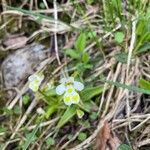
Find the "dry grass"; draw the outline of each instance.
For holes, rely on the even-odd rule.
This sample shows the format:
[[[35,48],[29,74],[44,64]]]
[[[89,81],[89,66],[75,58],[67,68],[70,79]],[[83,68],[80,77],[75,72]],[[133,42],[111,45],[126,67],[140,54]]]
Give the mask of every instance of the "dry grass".
[[[60,3],[59,5],[54,1],[53,5],[49,4],[46,0],[40,1],[44,6],[44,9],[39,8],[38,0],[23,1],[16,4],[10,1],[8,2],[2,0],[1,6],[2,8],[1,14],[0,29],[1,32],[0,36],[2,42],[5,37],[15,33],[23,32],[28,35],[27,37],[27,41],[22,47],[29,42],[48,40],[49,41],[53,37],[51,49],[46,59],[41,62],[36,69],[36,72],[47,72],[49,65],[53,68],[46,80],[42,84],[43,88],[49,79],[57,81],[62,72],[62,70],[68,72],[64,69],[74,61],[65,57],[63,53],[62,47],[72,48],[75,40],[81,29],[89,29],[89,24],[92,29],[97,35],[97,41],[91,40],[88,44],[85,50],[89,53],[92,59],[98,60],[91,70],[84,79],[86,82],[92,82],[96,85],[101,83],[99,80],[100,75],[104,75],[107,80],[138,86],[139,79],[144,78],[150,81],[150,57],[148,52],[141,55],[133,55],[136,42],[136,38],[137,16],[129,12],[123,15],[130,19],[131,27],[126,24],[124,29],[121,21],[116,21],[114,26],[110,31],[105,30],[105,19],[103,15],[101,6],[90,5],[86,4],[85,7],[84,15],[81,15],[75,5],[76,4],[83,5],[85,1],[75,1],[75,4],[69,1]],[[67,140],[67,135],[61,135],[57,136],[57,132],[55,131],[55,127],[60,116],[56,116],[44,121],[39,125],[40,127],[39,135],[35,142],[31,143],[29,150],[37,149],[42,150],[42,148],[44,141],[53,135],[56,136],[57,141],[55,145],[57,149],[68,149],[73,150],[88,149],[89,147],[94,150],[95,144],[95,140],[100,141],[102,140],[97,137],[103,127],[106,121],[108,121],[110,126],[111,132],[120,140],[119,143],[127,143],[135,150],[145,150],[150,148],[150,96],[145,94],[133,92],[127,89],[117,88],[113,85],[109,86],[107,82],[104,85],[104,89],[109,89],[102,91],[104,92],[95,98],[98,102],[96,111],[98,115],[97,124],[92,128],[88,129],[80,125],[76,130],[74,135],[71,140]],[[28,83],[25,78],[21,88],[16,87],[6,88],[2,86],[0,91],[16,91],[16,96],[13,98],[4,98],[4,104],[0,107],[6,107],[12,111],[17,104],[23,112],[17,116],[9,115],[6,113],[2,113],[0,117],[1,123],[1,127],[7,127],[7,131],[0,133],[0,143],[4,144],[3,150],[10,149],[21,144],[25,140],[24,129],[31,131],[36,128],[36,119],[38,116],[36,109],[40,107],[46,107],[37,95],[26,108],[23,106],[22,97],[28,90]],[[55,19],[42,18],[39,22],[37,15],[33,14],[7,8],[7,5],[19,8],[26,8],[36,13],[42,13]],[[125,39],[123,45],[114,43],[114,33],[123,30],[125,33]],[[124,51],[128,53],[127,63],[118,62],[114,57],[117,53]],[[89,132],[89,136],[84,141],[80,142],[77,140],[78,134],[83,131]],[[25,29],[24,25],[29,25],[31,21],[32,21],[39,26],[31,32]],[[12,47],[2,47],[1,43],[0,54],[2,50],[11,54]],[[58,39],[61,34],[65,37],[65,42],[61,43],[59,42],[62,38]],[[65,23],[64,18],[69,16],[70,23]],[[97,46],[99,42],[102,47]],[[6,67],[1,64],[1,68]],[[1,79],[2,83],[4,83],[3,78]],[[3,57],[0,62],[4,61]],[[105,6],[103,1],[103,6]]]

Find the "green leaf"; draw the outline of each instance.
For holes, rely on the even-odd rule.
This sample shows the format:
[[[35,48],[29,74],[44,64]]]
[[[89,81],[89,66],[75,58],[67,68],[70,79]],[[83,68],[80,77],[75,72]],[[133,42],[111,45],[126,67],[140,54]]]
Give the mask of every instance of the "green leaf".
[[[13,114],[13,110],[11,109],[6,108],[8,107],[3,107],[2,109],[4,113],[6,113],[8,115],[12,115]]]
[[[50,138],[46,139],[46,145],[48,146],[55,145],[55,141],[52,137],[48,137]]]
[[[90,115],[90,119],[92,120],[96,120],[98,116],[96,112],[92,112]]]
[[[21,109],[17,104],[14,108],[14,113],[18,115],[19,114],[21,114]]]
[[[145,52],[150,51],[150,42],[143,44],[136,52],[136,54],[145,53]]]
[[[91,109],[92,109],[93,105],[92,101],[87,101],[85,102],[84,100],[84,104],[80,103],[82,104],[78,104],[79,107],[85,111],[89,113],[90,113]]]
[[[119,43],[122,43],[124,39],[124,33],[122,32],[116,32],[115,35],[115,41]]]
[[[48,105],[51,105],[55,103],[58,102],[58,98],[55,97],[55,98],[53,97],[54,95],[56,95],[56,94],[53,88],[52,90],[49,90],[50,91],[44,92],[44,91],[41,91],[39,90],[39,93],[43,96],[43,99],[42,100],[47,103]],[[53,95],[53,96],[52,96]]]
[[[76,50],[72,49],[65,49],[65,54],[69,56],[74,59],[79,59],[80,57],[80,56]]]
[[[32,142],[36,140],[37,136],[36,138],[36,134],[38,130],[40,123],[40,121],[36,126],[31,133],[27,134],[26,135],[27,140],[26,141],[22,146],[22,148],[23,150],[27,150],[29,146]]]
[[[139,83],[140,87],[147,90],[150,90],[150,82],[146,80],[142,79],[139,81]]]
[[[117,150],[132,150],[132,148],[125,144],[121,144],[118,148]]]
[[[44,94],[48,97],[56,96],[57,95],[55,91],[55,89],[49,89],[51,90],[44,91]]]
[[[150,96],[150,90],[142,89],[144,88],[139,88],[135,86],[128,85],[117,82],[114,82],[110,80],[101,79],[101,81],[103,81],[109,84],[113,85],[117,87],[120,87],[124,89],[129,89],[127,90],[140,93],[149,94]]]
[[[94,66],[90,64],[89,64],[85,64],[82,66],[86,69],[90,69]]]
[[[83,141],[87,138],[87,134],[83,132],[81,132],[80,134],[79,132],[78,139],[78,140]]]
[[[37,138],[35,134],[34,137],[32,133],[26,133],[25,137],[26,137],[27,140],[30,140],[30,142],[34,142]]]
[[[144,30],[142,29],[145,29],[146,24],[146,20],[144,19],[140,19],[137,24],[136,33],[138,35],[142,35]]]
[[[46,112],[45,116],[47,119],[57,110],[58,106],[58,104],[54,104],[56,105],[49,105],[48,110]]]
[[[25,95],[22,97],[23,103],[24,105],[28,104],[28,103],[30,99],[29,95],[25,94],[27,95]]]
[[[95,0],[87,0],[88,5],[91,5],[94,1]]]
[[[86,37],[85,33],[81,33],[76,42],[75,41],[75,46],[76,50],[80,52],[81,54],[84,50],[86,45]]]
[[[86,128],[90,128],[91,126],[89,120],[78,120],[79,125],[80,125]]]
[[[60,128],[70,120],[76,113],[76,105],[71,105],[71,106],[66,109],[68,110],[66,110],[61,118],[58,123],[56,127],[56,129]]]
[[[111,0],[112,2],[113,7],[114,9],[114,13],[119,17],[120,17],[121,20],[122,16],[121,18],[122,8],[122,1],[120,0]]]
[[[85,70],[90,69],[93,67],[91,64],[83,63],[78,63],[77,62],[76,67],[78,71],[83,73]]]
[[[6,132],[7,130],[8,129],[4,127],[0,127],[0,133]]]
[[[88,38],[92,39],[93,37],[96,38],[96,34],[97,36],[96,32],[92,31],[90,32],[88,32],[87,35]]]
[[[81,99],[84,101],[90,100],[90,99],[99,94],[103,92],[103,86],[98,86],[96,87],[92,87],[84,89],[81,93]]]
[[[86,63],[89,61],[90,57],[88,53],[86,52],[84,52],[82,56],[82,60],[85,64]]]
[[[123,63],[127,63],[128,54],[124,52],[120,53],[119,53],[114,56],[117,61]]]

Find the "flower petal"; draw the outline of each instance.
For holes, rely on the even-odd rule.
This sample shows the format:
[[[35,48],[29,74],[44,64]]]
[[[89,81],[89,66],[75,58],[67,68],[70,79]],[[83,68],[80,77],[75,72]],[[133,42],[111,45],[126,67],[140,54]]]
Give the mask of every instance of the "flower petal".
[[[65,93],[64,98],[64,103],[69,106],[72,104],[72,96],[69,94]]]
[[[60,84],[60,85],[56,87],[56,94],[61,95],[65,92],[65,88],[64,84]]]
[[[60,81],[60,83],[66,84],[65,83],[67,79],[66,78],[62,78]]]
[[[40,85],[35,83],[33,80],[31,83],[30,81],[29,87],[33,92],[37,92],[39,88]]]
[[[40,82],[42,82],[43,78],[44,80],[44,75],[42,74],[34,74],[30,76],[29,76],[28,80],[31,82],[37,80]]]
[[[28,79],[29,81],[33,81],[37,79],[37,76],[38,75],[34,74],[28,77]]]
[[[80,97],[78,93],[76,92],[74,92],[70,95],[72,95],[72,99],[71,100],[73,104],[78,104],[80,100]]]
[[[67,86],[66,87],[66,93],[70,94],[74,92],[75,90],[73,86],[69,85]]]
[[[69,77],[68,79],[67,77],[67,82],[72,82],[73,84],[74,80],[74,77]]]
[[[76,81],[74,81],[74,88],[79,91],[83,90],[84,89],[84,85],[80,82]]]

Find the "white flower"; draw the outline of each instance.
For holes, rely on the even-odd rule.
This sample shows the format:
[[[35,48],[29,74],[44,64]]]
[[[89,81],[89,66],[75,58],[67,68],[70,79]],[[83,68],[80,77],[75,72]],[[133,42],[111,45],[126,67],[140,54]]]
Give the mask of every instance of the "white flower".
[[[78,104],[80,100],[80,98],[79,94],[75,91],[74,91],[71,93],[66,92],[64,95],[64,98],[63,99],[65,104],[69,106],[72,104]]]
[[[74,104],[78,104],[80,100],[80,97],[78,93],[76,92],[74,92],[70,95],[72,95],[72,103]]]
[[[39,115],[41,115],[45,113],[45,111],[40,107],[38,108],[36,109],[38,110],[36,110]]]
[[[72,104],[72,98],[71,94],[66,93],[65,92],[64,97],[63,99],[65,104],[69,106]]]
[[[69,106],[72,104],[78,104],[80,100],[80,96],[79,95],[76,91],[80,91],[84,89],[84,85],[80,82],[76,81],[75,82],[73,77],[68,77],[70,78],[62,78],[60,81],[61,84],[56,87],[56,93],[59,95],[65,94],[64,95],[63,99],[65,104]]]
[[[28,78],[29,82],[29,88],[33,91],[35,92],[38,91],[40,85],[44,78],[44,75],[42,74],[34,74],[32,75]]]
[[[58,95],[62,95],[66,90],[68,86],[72,86],[75,90],[80,91],[84,89],[84,85],[80,82],[76,81],[75,82],[73,77],[68,77],[70,78],[62,78],[60,81],[61,84],[56,87],[56,92]]]
[[[47,91],[53,89],[53,83],[49,82],[45,85],[44,90],[45,91]]]
[[[56,87],[56,93],[59,95],[61,95],[65,92],[66,88],[64,84],[60,84],[60,85]]]
[[[65,89],[66,93],[71,94],[74,92],[75,92],[75,90],[73,86],[71,85],[69,85],[65,87]]]

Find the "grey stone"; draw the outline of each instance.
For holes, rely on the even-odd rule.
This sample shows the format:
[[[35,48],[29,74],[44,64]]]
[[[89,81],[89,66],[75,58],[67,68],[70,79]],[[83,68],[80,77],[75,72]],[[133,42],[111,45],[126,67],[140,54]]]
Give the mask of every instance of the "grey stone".
[[[44,48],[46,47],[42,45],[37,43],[33,43],[28,45],[27,45],[23,48],[16,51],[8,56],[4,61],[2,65],[2,74],[4,82],[6,88],[14,87],[18,87],[22,81],[26,78],[31,74],[33,73],[33,69],[37,67],[39,63],[47,57],[46,51],[47,53],[48,49]]]

